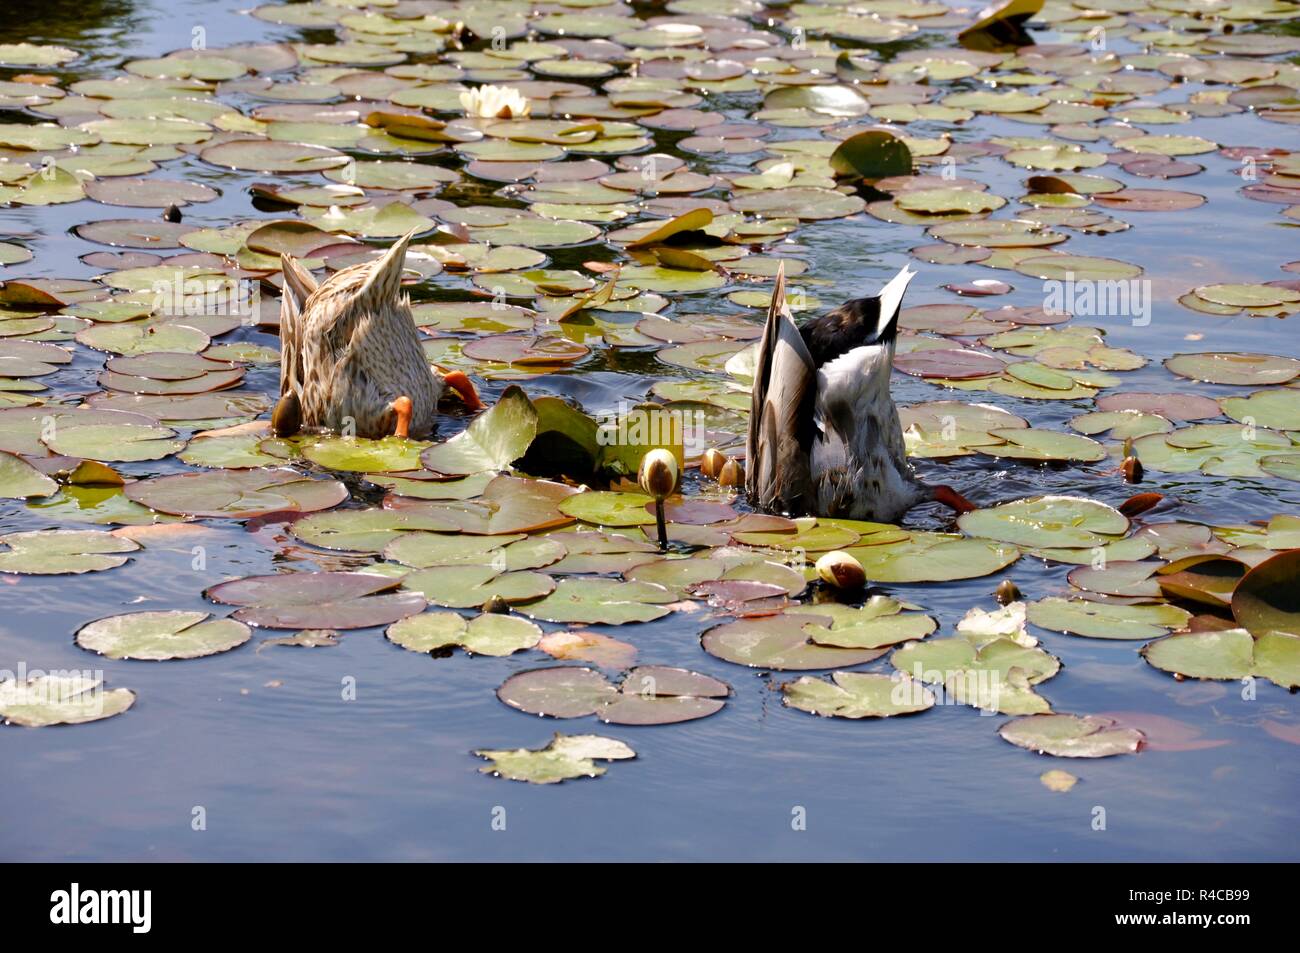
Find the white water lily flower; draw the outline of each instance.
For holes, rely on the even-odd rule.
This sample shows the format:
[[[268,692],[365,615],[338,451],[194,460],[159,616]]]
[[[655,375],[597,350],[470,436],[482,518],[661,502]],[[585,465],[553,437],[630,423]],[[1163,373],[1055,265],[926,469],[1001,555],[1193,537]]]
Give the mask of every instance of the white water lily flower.
[[[1025,630],[1026,606],[1024,602],[1018,601],[991,612],[976,608],[972,608],[957,625],[957,630],[972,641],[981,645],[996,638],[1007,638],[1025,647],[1035,647],[1038,641]]]
[[[459,100],[467,116],[481,118],[498,118],[502,119],[523,118],[528,116],[531,108],[528,100],[516,88],[484,85],[460,94]]]

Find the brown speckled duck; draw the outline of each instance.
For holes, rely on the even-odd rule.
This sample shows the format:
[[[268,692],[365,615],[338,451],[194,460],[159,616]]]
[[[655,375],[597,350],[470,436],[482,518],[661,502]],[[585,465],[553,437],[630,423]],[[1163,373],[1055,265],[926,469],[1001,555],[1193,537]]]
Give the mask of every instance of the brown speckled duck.
[[[778,274],[756,361],[747,450],[747,491],[753,504],[761,509],[789,514],[894,522],[916,504],[935,499],[962,513],[975,507],[949,486],[928,486],[917,477],[907,461],[900,420],[889,390],[898,319],[904,292],[914,273],[906,266],[875,296],[851,300],[830,312],[797,327],[786,304],[783,266]]]
[[[391,435],[424,439],[435,431],[438,402],[448,386],[473,410],[484,407],[465,373],[435,371],[427,361],[411,311],[409,298],[399,290],[403,265],[412,233],[408,233],[378,260],[348,267],[334,274],[318,286],[309,272],[287,255],[282,255],[284,286],[281,308],[281,357],[280,398],[272,418],[276,434],[284,437],[307,427],[349,432],[361,437],[377,439]]]

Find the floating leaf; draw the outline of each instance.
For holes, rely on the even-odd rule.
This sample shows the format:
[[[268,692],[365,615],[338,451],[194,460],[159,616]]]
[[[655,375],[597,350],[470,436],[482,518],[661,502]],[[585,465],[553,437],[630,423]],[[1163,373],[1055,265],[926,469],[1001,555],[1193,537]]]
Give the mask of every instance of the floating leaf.
[[[78,675],[35,675],[22,682],[12,678],[0,682],[0,714],[6,723],[30,727],[40,727],[91,722],[121,714],[135,704],[135,693],[127,689],[104,690],[101,679]]]
[[[1043,496],[1009,503],[964,514],[958,520],[959,527],[970,535],[1016,544],[1064,547],[1092,547],[1110,542],[1109,537],[1123,535],[1129,527],[1129,520],[1113,508],[1103,503],[1079,497],[1061,496]]]
[[[1125,605],[1050,597],[1028,605],[1028,620],[1033,624],[1056,631],[1093,638],[1110,639],[1152,639],[1185,625],[1192,616],[1187,611],[1171,605]]]
[[[533,623],[515,616],[490,613],[481,614],[468,621],[453,612],[425,612],[402,619],[390,626],[386,632],[387,638],[406,649],[418,652],[430,652],[452,646],[459,646],[474,654],[504,656],[536,646],[541,639],[541,629]]]
[[[932,692],[905,676],[836,672],[832,676],[833,682],[806,676],[781,686],[785,705],[818,715],[853,719],[883,717],[924,711],[936,703]]]
[[[552,622],[614,625],[635,622],[648,622],[668,614],[671,610],[666,604],[674,600],[674,593],[661,586],[640,582],[621,582],[603,579],[562,579],[551,594],[536,602],[523,607],[521,611],[530,617]]]
[[[474,754],[493,763],[480,769],[482,773],[490,774],[507,779],[537,784],[549,784],[582,777],[598,777],[606,772],[606,768],[595,764],[596,760],[622,760],[636,757],[635,752],[623,742],[594,735],[567,736],[557,732],[547,748],[536,750],[524,749],[476,750]]]
[[[210,612],[171,610],[135,612],[104,618],[81,627],[76,634],[76,643],[82,647],[110,658],[161,660],[197,658],[231,650],[248,641],[251,635],[248,627],[232,619],[210,619]]]
[[[490,410],[474,420],[466,430],[447,441],[424,450],[420,457],[424,466],[438,473],[450,475],[464,475],[486,470],[503,470],[524,455],[537,433],[537,412],[520,387],[510,386]]]
[[[1254,566],[1241,579],[1232,594],[1231,601],[1233,615],[1237,622],[1257,637],[1273,631],[1300,635],[1300,550],[1290,550],[1273,556]]]
[[[7,548],[0,552],[0,572],[37,575],[76,574],[112,569],[125,564],[129,558],[126,554],[140,549],[138,543],[103,532],[68,530],[43,530],[11,533],[0,536],[0,544]]]
[[[295,572],[242,578],[219,584],[206,590],[204,595],[213,601],[241,607],[234,614],[235,619],[256,627],[296,629],[309,628],[349,629],[385,625],[422,611],[426,604],[424,597],[412,592],[390,592],[401,582],[374,574],[341,572]]]
[[[1065,714],[1039,714],[1014,719],[999,728],[999,735],[1013,745],[1056,757],[1076,757],[1093,758],[1136,753],[1144,741],[1143,733],[1135,729],[1119,727],[1113,720],[1094,716],[1081,716]]]
[[[812,642],[803,627],[812,620],[804,616],[786,615],[772,618],[746,619],[713,627],[705,632],[701,640],[703,647],[709,654],[740,665],[778,670],[800,671],[841,668],[869,662],[886,653],[887,649],[850,649],[822,646]]]

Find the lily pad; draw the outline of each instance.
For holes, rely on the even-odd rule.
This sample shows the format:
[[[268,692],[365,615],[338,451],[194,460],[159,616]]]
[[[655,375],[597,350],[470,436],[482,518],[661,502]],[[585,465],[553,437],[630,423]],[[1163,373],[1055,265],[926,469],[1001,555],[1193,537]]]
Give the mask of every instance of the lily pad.
[[[1113,537],[1122,535],[1128,530],[1129,520],[1115,509],[1101,502],[1079,497],[1061,496],[1043,496],[1012,502],[963,514],[957,522],[964,532],[977,537],[1030,546],[1067,547],[1090,547],[1107,544]]]
[[[112,569],[125,564],[129,558],[126,554],[138,551],[139,543],[104,532],[73,530],[40,530],[10,533],[0,536],[0,544],[7,548],[0,552],[0,572],[37,575],[78,574]]]
[[[1185,626],[1191,617],[1190,613],[1176,606],[1160,604],[1144,605],[1111,604],[1086,600],[1050,597],[1028,604],[1028,621],[1043,628],[1091,638],[1132,640],[1157,638],[1170,630]]]
[[[562,579],[551,594],[536,602],[522,607],[520,611],[533,618],[552,622],[614,625],[635,622],[648,622],[662,617],[673,610],[666,604],[674,601],[675,595],[665,587],[643,582],[621,582],[605,579]]]
[[[583,777],[598,777],[606,772],[607,768],[595,764],[596,760],[624,760],[636,757],[635,752],[623,742],[594,735],[564,735],[557,732],[549,745],[542,749],[483,749],[474,751],[474,755],[492,762],[479,771],[506,779],[537,784],[550,784]]]
[[[522,390],[511,385],[491,409],[474,420],[466,430],[447,441],[428,448],[420,455],[423,465],[433,471],[448,475],[466,475],[486,470],[502,470],[524,455],[537,433],[537,412]]]
[[[35,675],[22,682],[10,678],[0,683],[0,715],[6,723],[28,727],[42,727],[92,722],[123,713],[133,705],[136,698],[134,691],[122,688],[105,690],[101,679],[78,675]]]
[[[904,676],[842,672],[834,672],[831,681],[805,676],[781,686],[784,704],[817,715],[854,719],[884,717],[915,713],[933,707],[936,697],[924,686]]]
[[[1093,758],[1136,753],[1144,742],[1144,735],[1136,729],[1120,727],[1114,720],[1095,716],[1082,716],[1066,714],[1040,714],[1013,719],[999,728],[999,735],[1011,744],[1039,753],[1056,757]]]
[[[248,641],[252,634],[246,625],[232,619],[210,619],[210,612],[171,610],[135,612],[104,618],[83,626],[76,632],[76,641],[81,647],[110,658],[160,660],[198,658],[231,650]]]
[[[203,594],[212,601],[240,607],[232,618],[256,627],[295,629],[331,628],[340,630],[385,625],[422,611],[426,605],[425,599],[415,592],[392,592],[401,581],[369,573],[337,572],[296,572],[242,578],[212,586]]]
[[[468,620],[453,612],[424,612],[398,621],[387,629],[386,635],[389,640],[411,651],[430,652],[449,647],[458,646],[473,654],[504,656],[536,646],[540,642],[542,633],[539,627],[525,619],[509,615],[485,613]]]

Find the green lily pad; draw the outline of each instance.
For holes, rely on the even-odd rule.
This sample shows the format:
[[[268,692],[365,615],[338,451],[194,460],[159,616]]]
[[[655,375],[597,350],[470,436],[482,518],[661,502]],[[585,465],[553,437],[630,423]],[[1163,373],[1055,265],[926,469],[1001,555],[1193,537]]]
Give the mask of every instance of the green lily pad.
[[[1257,637],[1274,630],[1300,636],[1300,550],[1289,550],[1273,556],[1254,566],[1243,576],[1233,592],[1231,602],[1233,615],[1237,622]]]
[[[1014,719],[999,728],[999,735],[1013,745],[1056,757],[1093,758],[1136,753],[1143,744],[1144,735],[1136,729],[1121,727],[1111,719],[1095,716],[1081,716],[1066,714],[1038,714]]]
[[[871,662],[886,653],[887,648],[869,649],[853,649],[822,646],[813,642],[803,628],[815,619],[799,615],[784,615],[770,618],[746,619],[713,627],[703,634],[701,644],[709,654],[736,664],[776,670],[801,671],[841,668]]]
[[[643,582],[619,582],[612,579],[562,579],[550,595],[520,609],[526,615],[549,622],[617,625],[635,622],[650,622],[673,611],[665,604],[674,601],[675,595],[665,587]]]
[[[503,470],[524,455],[537,433],[537,412],[521,388],[510,386],[492,408],[474,420],[466,430],[447,441],[425,449],[420,458],[424,466],[433,471],[448,475],[466,475],[486,470]]]
[[[978,539],[966,539],[953,535],[929,533],[912,533],[907,540],[879,545],[859,546],[845,550],[862,564],[868,581],[883,583],[937,582],[980,577],[1003,569],[1015,562],[1021,554],[1017,547]]]
[[[483,749],[472,752],[477,756],[492,762],[479,770],[497,777],[536,784],[550,784],[583,777],[598,777],[606,772],[607,768],[595,764],[596,760],[622,760],[636,757],[635,752],[623,742],[594,735],[580,735],[568,736],[557,732],[549,745],[542,749]]]
[[[397,621],[386,630],[387,639],[409,650],[426,653],[456,645],[475,655],[505,656],[534,647],[540,642],[542,633],[540,628],[527,620],[515,616],[492,613],[481,614],[468,621],[454,612],[426,612]]]
[[[314,512],[332,507],[348,498],[347,488],[339,482],[307,479],[292,469],[257,469],[253,470],[220,470],[149,478],[129,485],[124,492],[131,500],[158,511],[178,516],[246,519],[273,513]]]
[[[1142,654],[1152,666],[1182,677],[1223,680],[1239,680],[1252,676],[1263,677],[1290,691],[1300,685],[1300,637],[1282,632],[1267,632],[1255,638],[1246,629],[1229,629],[1217,631],[1177,634],[1150,643],[1142,648]]]
[[[560,503],[559,509],[568,515],[593,525],[621,527],[647,525],[655,522],[655,516],[646,508],[655,501],[646,494],[631,492],[599,491],[589,491],[570,496]]]
[[[356,552],[380,552],[396,540],[406,537],[422,537],[431,532],[450,532],[457,527],[453,521],[437,513],[398,509],[346,509],[312,514],[295,521],[290,528],[293,535],[306,543],[328,549]]]
[[[1061,496],[1043,496],[1008,503],[963,514],[957,521],[962,530],[972,536],[1029,546],[1088,547],[1102,545],[1127,532],[1129,520],[1112,507],[1100,502],[1079,497]]]
[[[59,490],[57,484],[20,457],[0,450],[0,497],[15,499],[50,496]]]
[[[908,175],[912,174],[913,160],[911,152],[903,142],[887,132],[876,130],[869,130],[851,136],[840,143],[829,158],[830,167],[838,174],[874,181],[891,176]]]
[[[412,572],[402,578],[403,588],[419,592],[432,604],[452,608],[469,608],[481,606],[494,596],[511,603],[533,601],[556,590],[556,583],[552,577],[542,573],[527,571],[502,571],[490,565],[452,565],[431,567]],[[529,606],[526,611],[531,614],[535,606]]]
[[[565,545],[555,537],[527,537],[521,534],[466,538],[460,534],[402,533],[384,547],[385,556],[417,569],[455,565],[489,565],[501,571],[517,571],[548,566],[563,558],[567,552]]]
[[[1083,462],[1097,462],[1106,458],[1107,452],[1101,444],[1087,438],[1051,430],[1024,429],[990,430],[991,435],[1005,440],[1006,444],[978,447],[979,452],[998,457],[1034,460],[1065,460]]]
[[[1132,605],[1101,603],[1085,600],[1050,597],[1028,604],[1027,618],[1030,622],[1043,628],[1090,638],[1136,640],[1157,638],[1171,630],[1185,626],[1191,617],[1187,611],[1172,605]]]
[[[160,660],[198,658],[231,650],[248,641],[252,634],[246,625],[232,619],[210,619],[210,612],[171,610],[138,612],[112,616],[89,623],[78,630],[75,639],[81,647],[110,658]]]
[[[80,724],[99,720],[123,713],[133,705],[136,698],[135,693],[127,689],[104,690],[101,679],[78,675],[38,675],[21,682],[11,678],[0,683],[0,715],[6,723],[28,727],[43,727],[57,725]]]
[[[112,569],[125,564],[130,558],[126,555],[140,549],[139,543],[104,532],[73,530],[42,530],[11,533],[0,536],[0,544],[7,548],[0,552],[0,572],[37,575],[76,574]]]
[[[563,666],[526,671],[513,675],[498,688],[497,695],[505,704],[527,713],[558,718],[572,718],[595,714],[601,706],[615,699],[619,692],[602,674],[590,668]]]
[[[1219,384],[1252,385],[1280,384],[1289,382],[1300,374],[1300,360],[1288,357],[1253,353],[1216,353],[1179,354],[1165,361],[1165,367],[1174,374],[1189,379]]]
[[[176,437],[176,432],[166,427],[129,424],[98,424],[78,425],[73,423],[56,427],[53,433],[43,441],[52,451],[68,456],[97,459],[103,461],[141,461],[161,459],[183,449],[185,441]]]
[[[933,707],[936,698],[928,689],[905,676],[895,677],[878,674],[836,672],[832,674],[833,683],[822,679],[806,676],[781,686],[784,704],[816,715],[854,719],[882,717],[915,713]]]
[[[1061,666],[1058,660],[1039,647],[1022,645],[1010,638],[997,637],[978,645],[973,637],[910,643],[895,651],[890,661],[894,668],[918,682],[941,686],[954,701],[987,711],[1008,714],[1032,714],[1050,711],[1050,704],[1033,690],[1033,686],[1055,675]]]
[[[872,596],[864,606],[856,607],[833,604],[819,605],[805,610],[830,621],[829,627],[819,620],[810,622],[804,626],[804,632],[818,645],[855,649],[876,649],[912,640],[922,639],[938,627],[933,618],[919,613],[901,614],[903,606],[895,600],[884,596]]]
[[[392,436],[377,440],[354,437],[327,436],[302,443],[299,448],[304,457],[325,468],[338,471],[369,472],[387,472],[417,470],[421,467],[421,452],[432,445],[427,442]]]
[[[1220,402],[1225,414],[1237,421],[1249,421],[1258,426],[1286,430],[1300,430],[1300,391],[1290,388],[1274,388],[1255,392],[1246,397],[1224,397]]]

